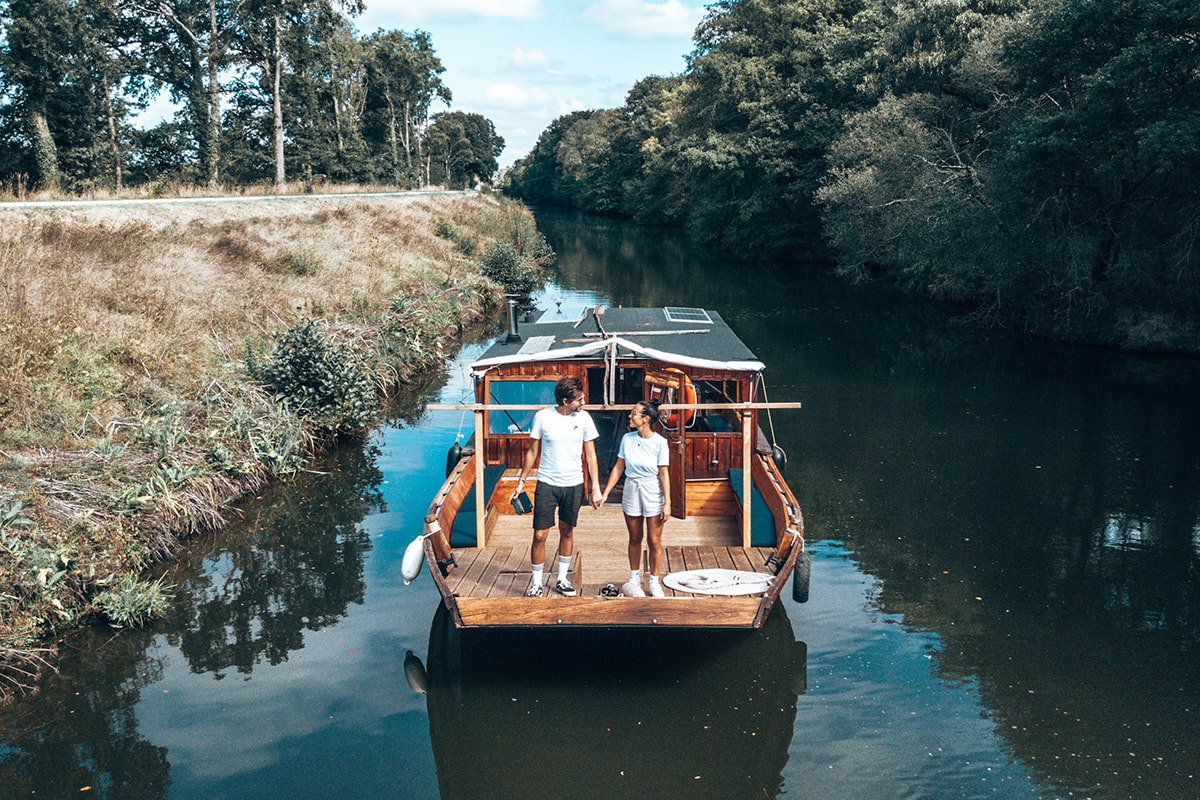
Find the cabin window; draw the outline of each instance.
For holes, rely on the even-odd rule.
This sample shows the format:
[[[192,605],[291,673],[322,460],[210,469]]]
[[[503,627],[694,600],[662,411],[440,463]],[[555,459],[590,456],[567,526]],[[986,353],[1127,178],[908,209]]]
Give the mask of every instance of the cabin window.
[[[520,381],[493,381],[489,383],[490,398],[488,402],[494,404],[555,406],[554,392],[556,381],[552,380]],[[531,428],[536,409],[526,410],[498,410],[488,412],[488,428],[490,434],[527,434]]]
[[[644,368],[639,367],[618,367],[616,376],[614,397],[605,398],[607,371],[605,367],[591,367],[586,370],[587,404],[595,406],[611,404],[631,404],[643,399]]]

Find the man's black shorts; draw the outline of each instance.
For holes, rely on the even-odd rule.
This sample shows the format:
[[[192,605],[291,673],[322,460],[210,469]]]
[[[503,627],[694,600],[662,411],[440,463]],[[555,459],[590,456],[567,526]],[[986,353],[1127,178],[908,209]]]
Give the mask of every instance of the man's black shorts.
[[[556,509],[560,520],[573,528],[577,525],[579,512],[583,502],[584,490],[583,484],[567,487],[553,486],[540,481],[536,485],[534,500],[534,508],[532,524],[534,530],[545,530],[554,526]]]

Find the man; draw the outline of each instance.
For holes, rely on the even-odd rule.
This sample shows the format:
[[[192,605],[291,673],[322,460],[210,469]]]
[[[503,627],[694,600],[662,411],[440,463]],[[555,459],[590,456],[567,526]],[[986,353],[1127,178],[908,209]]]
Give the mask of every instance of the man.
[[[555,392],[556,407],[540,409],[535,415],[530,434],[531,446],[525,456],[514,498],[524,490],[525,478],[540,458],[534,501],[531,559],[532,579],[526,596],[542,597],[546,542],[557,511],[559,536],[556,591],[569,597],[576,593],[567,576],[573,550],[573,533],[584,498],[584,479],[581,452],[586,460],[592,484],[590,503],[598,505],[601,495],[595,446],[598,432],[590,415],[583,409],[583,386],[580,378],[569,376],[556,381]]]

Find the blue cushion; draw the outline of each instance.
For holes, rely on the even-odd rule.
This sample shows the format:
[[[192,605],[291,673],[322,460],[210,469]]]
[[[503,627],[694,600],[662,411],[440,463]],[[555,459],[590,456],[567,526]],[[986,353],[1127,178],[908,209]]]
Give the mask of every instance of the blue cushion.
[[[475,493],[477,487],[473,484],[456,515],[451,531],[450,542],[450,547],[474,547],[477,543],[477,538],[475,504]],[[484,473],[484,481],[485,497],[490,498],[500,478],[506,469],[504,465],[485,466]]]
[[[774,547],[776,543],[774,517],[757,487],[752,482],[751,531],[751,547]],[[742,495],[743,469],[729,469],[729,477],[732,488],[740,506],[744,509],[745,505]]]

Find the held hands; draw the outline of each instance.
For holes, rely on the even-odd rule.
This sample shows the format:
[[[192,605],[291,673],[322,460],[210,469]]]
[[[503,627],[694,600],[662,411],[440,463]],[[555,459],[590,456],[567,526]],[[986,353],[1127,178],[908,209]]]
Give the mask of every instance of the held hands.
[[[591,502],[593,509],[599,509],[607,500],[607,492],[601,492],[598,486],[593,488]]]

